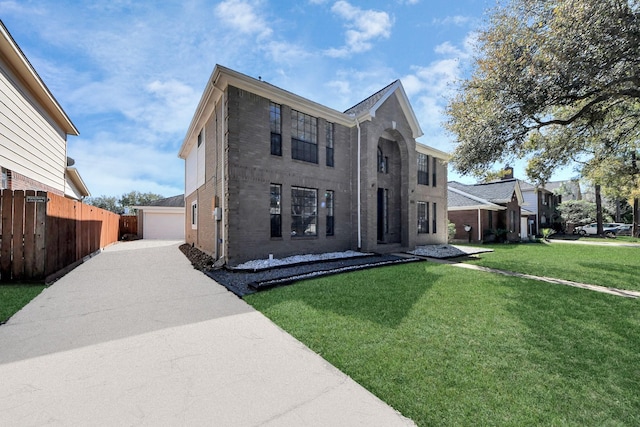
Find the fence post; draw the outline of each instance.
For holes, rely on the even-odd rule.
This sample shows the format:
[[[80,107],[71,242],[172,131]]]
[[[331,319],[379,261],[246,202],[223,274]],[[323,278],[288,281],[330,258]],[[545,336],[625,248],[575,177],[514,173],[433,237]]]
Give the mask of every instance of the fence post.
[[[13,195],[11,190],[2,190],[1,199],[1,226],[2,238],[0,248],[0,279],[3,281],[9,281],[11,278],[11,247],[12,219]]]

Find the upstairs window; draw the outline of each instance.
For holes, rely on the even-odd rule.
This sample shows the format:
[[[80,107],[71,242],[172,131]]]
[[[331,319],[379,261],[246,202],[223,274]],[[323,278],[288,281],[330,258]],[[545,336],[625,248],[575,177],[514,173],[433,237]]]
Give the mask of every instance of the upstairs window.
[[[436,175],[437,165],[437,161],[436,157],[432,157],[432,186],[435,187],[436,185]]]
[[[389,172],[388,163],[389,163],[388,156],[384,156],[383,150],[379,146],[378,148],[377,160],[378,168],[378,172],[381,173],[385,173],[385,174]]]
[[[271,102],[270,105],[270,119],[271,141],[271,154],[273,155],[282,156],[282,137],[281,132],[282,128],[281,123],[281,105]]]
[[[326,165],[330,167],[334,167],[334,123],[326,122]]]
[[[418,172],[417,183],[423,185],[429,185],[429,156],[418,152],[417,159],[417,166]]]
[[[317,130],[317,118],[291,109],[292,135],[292,159],[300,160],[312,163],[318,163]]]

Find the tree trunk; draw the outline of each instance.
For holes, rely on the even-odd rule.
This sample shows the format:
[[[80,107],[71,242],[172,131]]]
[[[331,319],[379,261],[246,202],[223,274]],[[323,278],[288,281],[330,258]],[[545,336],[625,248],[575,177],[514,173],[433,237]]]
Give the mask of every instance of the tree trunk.
[[[636,197],[636,198],[633,199],[633,223],[632,236],[635,236],[640,237],[640,205],[639,201],[640,199]]]
[[[597,232],[598,236],[603,234],[603,218],[602,211],[601,192],[601,188],[600,184],[595,184],[595,192],[596,210]]]

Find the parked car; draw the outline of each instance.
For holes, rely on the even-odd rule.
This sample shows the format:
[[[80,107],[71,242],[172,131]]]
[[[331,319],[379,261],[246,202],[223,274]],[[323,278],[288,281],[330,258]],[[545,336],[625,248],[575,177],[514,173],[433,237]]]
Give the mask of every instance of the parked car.
[[[633,224],[628,224],[616,223],[617,228],[618,226],[618,230],[617,234],[620,235],[627,236],[631,236],[633,227]]]
[[[574,233],[577,233],[581,235],[598,235],[597,228],[597,223],[593,223],[582,226],[574,228]],[[603,234],[608,237],[615,237],[619,230],[618,226],[616,224],[608,223],[603,223]]]

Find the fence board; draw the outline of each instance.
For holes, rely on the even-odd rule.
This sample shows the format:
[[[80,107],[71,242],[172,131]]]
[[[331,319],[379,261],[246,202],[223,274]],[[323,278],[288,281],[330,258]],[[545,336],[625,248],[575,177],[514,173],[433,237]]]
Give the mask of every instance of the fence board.
[[[46,240],[46,203],[34,203],[35,207],[35,233],[34,237],[35,243],[33,279],[43,279],[45,276],[45,270],[47,249]],[[36,194],[37,197],[47,197],[47,192],[38,191]],[[56,249],[56,248],[52,246],[50,252]]]
[[[1,225],[2,235],[2,239],[0,245],[0,280],[9,280],[11,273],[11,247],[12,219],[13,197],[12,192],[3,189],[2,194],[2,221]]]
[[[13,197],[13,216],[12,239],[12,278],[15,280],[21,280],[24,276],[24,219],[25,214],[24,210],[25,206],[25,196],[23,191],[17,191]]]
[[[33,276],[35,269],[35,256],[36,248],[35,244],[36,226],[36,203],[25,203],[24,238],[24,277],[35,277]],[[35,191],[31,190],[25,191],[25,198],[27,198],[35,196]]]

